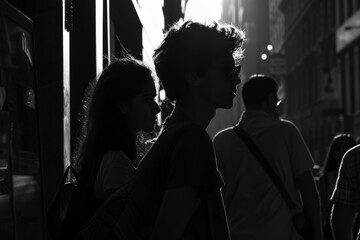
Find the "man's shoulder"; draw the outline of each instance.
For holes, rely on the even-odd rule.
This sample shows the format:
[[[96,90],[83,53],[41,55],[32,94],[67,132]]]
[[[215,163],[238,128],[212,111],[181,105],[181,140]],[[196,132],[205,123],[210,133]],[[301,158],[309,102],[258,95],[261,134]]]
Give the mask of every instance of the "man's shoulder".
[[[350,154],[360,154],[360,144],[357,145],[349,149],[348,152]]]
[[[281,126],[292,127],[296,127],[295,123],[289,120],[285,119],[279,119],[279,124],[283,125]]]
[[[288,133],[292,132],[294,133],[298,133],[300,132],[296,124],[293,122],[289,120],[285,119],[280,119],[278,122],[279,127],[288,132]]]
[[[221,139],[227,138],[228,136],[233,134],[234,132],[233,127],[230,127],[223,129],[216,133],[213,138],[213,141],[217,141]]]

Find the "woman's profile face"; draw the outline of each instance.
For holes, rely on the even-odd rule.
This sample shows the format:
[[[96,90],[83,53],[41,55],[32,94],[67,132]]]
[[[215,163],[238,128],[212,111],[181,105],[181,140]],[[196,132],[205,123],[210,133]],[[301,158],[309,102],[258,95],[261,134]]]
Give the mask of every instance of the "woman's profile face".
[[[126,108],[125,114],[131,124],[132,130],[136,133],[139,131],[149,132],[153,131],[157,118],[157,114],[161,111],[155,99],[156,95],[156,91],[153,79],[149,78],[145,85],[141,88],[140,92],[132,98],[130,104]]]

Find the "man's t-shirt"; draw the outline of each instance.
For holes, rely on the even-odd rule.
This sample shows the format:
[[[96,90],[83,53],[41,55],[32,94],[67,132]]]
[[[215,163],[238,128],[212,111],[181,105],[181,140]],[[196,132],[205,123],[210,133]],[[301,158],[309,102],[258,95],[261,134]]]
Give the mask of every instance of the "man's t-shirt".
[[[222,190],[229,223],[232,240],[251,239],[286,239],[290,240],[301,239],[296,232],[292,224],[292,216],[283,198],[270,178],[254,156],[231,127],[218,133],[214,138],[214,144],[219,168],[225,182],[225,186]],[[313,160],[297,128],[291,122],[274,118],[261,111],[247,111],[242,116],[239,123],[249,135],[265,156],[270,164],[281,178],[294,202],[301,206],[299,194],[294,185],[294,179],[301,174],[313,167]]]
[[[160,208],[165,192],[170,189],[192,187],[197,189],[199,195],[202,199],[198,207],[186,228],[183,239],[211,239],[211,235],[213,230],[211,226],[217,223],[227,227],[220,188],[223,184],[222,179],[217,169],[215,159],[213,146],[210,137],[202,127],[178,117],[173,116],[167,119],[164,129],[157,140],[146,155],[135,172],[144,186],[145,199],[136,201],[141,212],[146,216],[147,220],[152,227],[155,223],[157,214]],[[227,229],[220,229],[223,233],[222,239],[227,239]],[[149,203],[147,199],[151,199]]]

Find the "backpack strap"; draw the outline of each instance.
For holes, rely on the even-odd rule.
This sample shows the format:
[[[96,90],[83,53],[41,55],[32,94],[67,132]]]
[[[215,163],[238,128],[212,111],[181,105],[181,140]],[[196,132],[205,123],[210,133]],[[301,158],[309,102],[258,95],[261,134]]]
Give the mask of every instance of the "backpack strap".
[[[56,235],[59,230],[61,226],[61,223],[64,219],[66,215],[70,199],[65,199],[64,197],[65,187],[70,185],[77,184],[79,180],[79,176],[76,170],[70,165],[66,168],[61,181],[54,198],[46,214],[46,222],[48,231],[50,235]],[[73,175],[75,179],[75,182],[67,182],[67,180],[69,176],[69,173]]]

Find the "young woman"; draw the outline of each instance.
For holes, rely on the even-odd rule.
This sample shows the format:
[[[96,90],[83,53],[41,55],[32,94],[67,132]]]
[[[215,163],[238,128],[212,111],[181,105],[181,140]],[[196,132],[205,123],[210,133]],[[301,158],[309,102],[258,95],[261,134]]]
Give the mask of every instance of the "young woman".
[[[79,185],[84,189],[88,189],[85,194],[83,204],[76,204],[76,209],[72,208],[73,213],[69,214],[67,225],[73,229],[71,236],[88,221],[106,199],[115,191],[126,183],[133,174],[136,166],[135,162],[137,154],[136,138],[139,131],[152,132],[156,123],[157,115],[160,110],[155,100],[156,92],[152,71],[141,62],[129,56],[116,60],[104,69],[97,81],[91,83],[84,100],[84,114],[81,135],[74,158],[75,165],[79,175]]]

